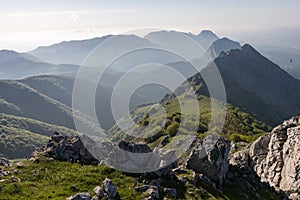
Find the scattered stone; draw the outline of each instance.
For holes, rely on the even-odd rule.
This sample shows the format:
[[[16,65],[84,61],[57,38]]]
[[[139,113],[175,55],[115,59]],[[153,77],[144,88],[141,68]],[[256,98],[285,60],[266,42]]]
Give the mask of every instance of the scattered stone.
[[[177,194],[177,192],[175,188],[165,188],[164,191],[169,197],[175,198]]]
[[[66,199],[69,200],[91,200],[91,196],[90,193],[86,192],[82,192],[84,193],[79,193],[74,196],[72,196]]]
[[[147,190],[147,188],[148,190],[150,186],[148,185],[145,185],[135,188],[135,191],[138,192],[143,192]]]
[[[195,189],[195,191],[198,195],[199,194],[202,192],[200,189]]]
[[[8,179],[2,179],[1,178],[0,183],[7,183],[8,181]]]
[[[13,165],[15,165],[17,169],[21,169],[25,166],[24,165],[22,162],[18,162]]]
[[[63,140],[65,139],[65,137],[61,135],[57,132],[55,132],[51,138],[52,141],[48,143],[47,147],[48,146],[49,147],[54,145],[54,143],[50,143],[53,141],[57,143],[58,143]]]
[[[174,169],[171,170],[176,174],[182,174],[187,172],[185,168],[184,170],[184,166],[180,166]]]
[[[11,180],[14,182],[21,182],[21,179],[13,176],[12,175]]]
[[[160,195],[159,197],[159,191],[157,187],[152,186],[148,189],[147,189],[146,193],[147,193],[154,199],[159,199]]]
[[[146,144],[137,144],[133,142],[121,141],[119,144],[119,148],[129,152],[136,153],[148,153],[152,151]]]
[[[104,193],[103,189],[99,186],[96,186],[93,191],[94,191],[94,192],[99,198],[103,198],[104,197]]]
[[[5,166],[6,167],[10,165],[10,163],[8,159],[1,157],[0,158],[0,166]]]
[[[160,146],[165,146],[169,141],[169,136],[165,136],[163,140],[162,140],[160,144],[162,145]]]
[[[115,198],[117,195],[117,188],[110,179],[106,178],[103,182],[103,187],[104,191],[108,196],[110,198]]]
[[[149,185],[148,186],[148,190],[147,188],[146,193],[150,195],[151,198],[147,198],[150,199],[151,199],[155,200],[160,198],[161,185],[159,184],[161,184],[161,180],[159,179],[151,181]]]

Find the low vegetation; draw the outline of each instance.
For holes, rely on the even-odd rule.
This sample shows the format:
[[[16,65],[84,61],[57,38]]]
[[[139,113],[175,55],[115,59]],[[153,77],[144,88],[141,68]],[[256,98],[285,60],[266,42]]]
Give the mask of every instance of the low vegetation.
[[[132,113],[135,122],[137,122],[139,126],[130,130],[125,134],[119,127],[115,126],[110,130],[112,140],[117,142],[123,139],[132,139],[139,141],[142,139],[134,138],[127,135],[133,135],[137,129],[142,129],[141,133],[145,139],[142,140],[153,147],[161,141],[162,141],[165,136],[172,138],[183,133],[183,134],[194,135],[201,138],[214,131],[214,127],[209,129],[211,118],[211,101],[209,98],[199,95],[198,100],[200,113],[200,117],[192,114],[188,116],[181,113],[180,107],[177,99],[174,99],[164,105],[164,108],[167,114],[166,119],[159,115],[150,116],[149,114],[154,110],[153,105],[139,108]],[[231,105],[227,105],[226,117],[221,135],[235,142],[243,142],[250,143],[261,135],[271,130],[270,128],[247,113],[245,111]],[[187,110],[191,110],[192,113],[195,105],[191,104],[190,100],[187,98],[183,100]],[[123,123],[127,123],[128,118],[124,118],[119,122]]]
[[[94,187],[101,184],[105,178],[111,179],[117,187],[121,199],[141,199],[148,195],[145,193],[135,192],[134,188],[144,185],[139,174],[130,174],[124,173],[103,165],[94,166],[88,165],[83,165],[66,162],[54,161],[44,157],[40,157],[37,161],[22,161],[22,165],[15,165],[8,167],[0,167],[0,170],[9,170],[13,175],[0,177],[1,199],[6,200],[16,199],[20,200],[35,199],[50,199],[65,200],[66,198],[79,192],[90,192],[92,195]],[[181,183],[166,177],[162,181],[161,185],[165,188],[175,188],[177,192],[177,199],[207,199],[218,200],[241,199],[245,195],[237,183],[224,184],[223,190],[216,189],[210,185],[201,181],[195,184],[185,183]],[[273,195],[268,192],[261,189],[258,194],[265,199],[276,199]],[[188,172],[178,175],[178,179],[185,177],[192,182],[193,178],[192,171],[186,170]],[[247,194],[250,199],[255,199],[256,193],[248,191]]]
[[[0,114],[0,156],[6,157],[10,159],[20,158],[24,158],[30,155],[35,148],[39,147],[47,141],[52,134],[56,131],[66,135],[76,135],[77,133],[76,131],[60,126],[49,124],[39,121],[27,118],[14,116],[12,115]]]

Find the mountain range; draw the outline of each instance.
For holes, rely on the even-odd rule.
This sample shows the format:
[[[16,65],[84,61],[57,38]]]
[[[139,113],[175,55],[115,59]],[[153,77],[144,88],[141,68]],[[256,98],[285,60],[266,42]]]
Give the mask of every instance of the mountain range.
[[[28,54],[22,53],[18,53],[14,51],[4,50],[0,50],[0,79],[19,79],[31,76],[41,75],[48,74],[74,74],[78,70],[78,66],[73,65],[69,64],[62,64],[56,65],[47,63],[43,61]]]
[[[198,34],[164,31],[151,32],[143,37],[132,35],[111,35],[87,40],[64,42],[22,53],[6,50],[0,51],[0,189],[5,200],[11,197],[30,199],[37,196],[42,199],[63,198],[72,193],[78,193],[68,199],[92,199],[90,193],[79,193],[83,190],[90,191],[90,187],[100,183],[100,176],[102,186],[95,187],[93,199],[103,198],[114,199],[122,198],[135,199],[147,198],[156,199],[168,198],[191,199],[198,197],[202,199],[284,199],[288,197],[296,200],[299,196],[299,155],[296,147],[299,142],[299,117],[291,118],[299,114],[300,106],[300,80],[298,80],[298,50],[261,45],[253,46],[236,42],[225,37],[220,38],[212,32],[206,30]],[[187,145],[187,151],[175,162],[156,171],[141,174],[123,173],[103,165],[112,162],[117,158],[116,164],[134,167],[135,156],[128,156],[127,152],[138,153],[160,152],[172,155],[178,144],[186,144],[184,136],[194,136],[191,145]],[[122,115],[117,120],[113,118],[111,99],[120,79],[126,76],[128,72],[145,63],[151,63],[141,70],[134,71],[129,82],[121,83],[125,88],[131,86],[134,81],[162,79],[166,82],[172,83],[177,80],[167,69],[175,70],[184,77],[175,91],[156,84],[150,84],[137,88],[131,96],[129,103],[130,116]],[[72,108],[75,81],[88,88],[96,86],[94,97],[96,114],[101,127],[85,111]],[[216,67],[220,73],[226,94],[226,102],[219,96],[212,97],[205,80],[210,80],[214,88],[217,84],[215,77]],[[81,125],[92,129],[98,134],[105,134],[110,141],[96,143],[92,139],[76,130],[74,119]],[[82,142],[84,138],[104,154],[109,154],[109,158],[101,160],[95,158]],[[126,107],[126,99],[128,90],[116,94],[120,109]],[[128,124],[131,119],[138,125],[125,132],[119,125]],[[212,103],[225,108],[226,114],[218,110],[213,113]],[[1,156],[11,159],[30,159],[13,164]],[[218,136],[214,135],[223,118],[224,124]],[[194,89],[196,101],[192,101],[190,86]],[[162,107],[166,115],[154,114]],[[291,119],[276,127],[269,133],[272,128],[287,118]],[[211,120],[214,113],[220,120],[216,122]],[[100,81],[96,82],[93,77],[102,74]],[[189,110],[189,114],[184,113],[181,106]],[[193,63],[202,63],[196,70]],[[80,99],[84,102],[87,97],[83,95]],[[115,61],[110,63],[116,56],[121,56]],[[293,181],[293,187],[289,187],[289,181]],[[116,157],[123,154],[122,161]],[[167,161],[162,159],[159,166]],[[78,78],[78,72],[84,74]],[[115,147],[119,147],[122,151],[117,151]],[[150,160],[147,164],[154,165]],[[198,107],[200,112],[195,114]]]
[[[210,31],[202,31],[198,36],[187,32],[185,37],[190,37],[201,44],[204,56],[208,55],[214,59],[214,63],[208,63],[199,75],[191,64],[181,61],[177,61],[175,57],[157,58],[162,62],[166,61],[166,65],[180,72],[196,88],[201,87],[197,91],[198,95],[210,96],[200,75],[210,73],[212,65],[216,65],[220,72],[225,85],[228,103],[242,109],[267,125],[273,126],[285,119],[298,114],[299,105],[299,81],[288,74],[277,65],[270,61],[249,45],[242,46],[238,43],[227,38],[219,38]],[[11,51],[0,51],[0,58],[1,72],[8,74],[7,69],[18,72],[5,77],[18,80],[0,80],[1,97],[0,106],[0,112],[8,115],[12,115],[40,121],[44,123],[66,127],[70,129],[75,129],[72,113],[72,98],[75,75],[79,66],[72,64],[80,64],[82,60],[96,45],[114,36],[110,35],[101,38],[79,41],[64,42],[47,47],[41,47],[29,53],[19,53]],[[96,101],[96,113],[103,129],[108,130],[116,123],[112,116],[110,99],[115,85],[124,72],[114,67],[106,75],[98,87],[95,95]],[[149,85],[136,91],[130,101],[130,110],[160,101],[170,91],[163,87]],[[126,35],[117,36],[117,41],[122,41],[124,48],[128,48],[128,41],[132,42],[130,47],[141,45],[156,46],[155,41],[163,41],[172,38],[179,37],[179,32],[173,31],[162,31],[150,33],[143,38],[131,35]],[[160,73],[172,82],[172,77],[168,76],[168,72],[156,67],[145,72],[137,72],[140,79],[145,79]],[[125,60],[124,63],[139,63],[145,58],[153,59],[154,52],[140,54],[143,59],[136,61]],[[108,54],[118,44],[114,41],[109,47]],[[79,56],[73,56],[78,61],[74,62],[67,55],[72,53]],[[85,124],[84,111],[82,111],[81,121]],[[93,84],[88,80],[82,80],[85,85]],[[6,65],[15,61],[16,65]],[[38,67],[41,71],[36,71],[33,67]],[[188,83],[183,83],[182,88]],[[49,72],[55,71],[55,75]],[[45,60],[53,64],[48,64]],[[119,95],[119,99],[124,98]],[[18,62],[23,63],[19,66]]]

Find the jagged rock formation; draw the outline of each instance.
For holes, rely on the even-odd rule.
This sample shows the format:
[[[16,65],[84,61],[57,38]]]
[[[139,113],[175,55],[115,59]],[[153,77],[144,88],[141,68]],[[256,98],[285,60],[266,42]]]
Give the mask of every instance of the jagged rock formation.
[[[255,171],[255,173],[259,176],[261,181],[269,183],[272,186],[278,191],[283,190],[290,199],[300,199],[300,125],[299,127],[300,117],[293,117],[282,124],[274,128],[272,132],[260,137],[245,149],[239,152],[236,152],[230,160],[230,165],[237,166],[240,168],[244,168],[248,167]]]
[[[192,152],[186,164],[188,169],[193,169],[195,172],[204,174],[214,182],[220,185],[224,183],[229,166],[228,157],[230,149],[230,141],[223,138],[216,138],[217,136],[210,135],[212,136],[207,137],[203,140],[199,140],[196,142],[196,146]]]
[[[78,136],[72,137],[60,135],[59,133],[55,132],[53,136],[51,138],[48,143],[45,144],[40,148],[33,152],[31,156],[30,155],[30,159],[37,159],[38,155],[42,153],[44,156],[64,161],[79,162],[83,164],[87,164],[96,165],[100,162],[92,156],[86,148],[82,142],[81,138]]]

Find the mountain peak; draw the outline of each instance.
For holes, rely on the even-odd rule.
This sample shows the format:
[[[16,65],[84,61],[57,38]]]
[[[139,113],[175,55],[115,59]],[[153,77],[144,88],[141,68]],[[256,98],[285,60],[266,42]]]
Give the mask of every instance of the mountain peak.
[[[246,44],[242,46],[241,49],[247,52],[251,52],[255,53],[260,54],[255,48],[248,44]]]
[[[211,45],[214,41],[218,40],[219,38],[216,34],[209,30],[204,30],[199,34],[194,37],[194,38],[197,42],[203,46],[203,48],[207,50]]]
[[[210,30],[203,30],[197,35],[199,36],[206,37],[210,36],[211,37],[218,38],[218,37],[215,33]]]
[[[241,49],[241,45],[237,42],[229,39],[225,37],[220,39],[219,39],[214,42],[213,43],[209,49],[208,52],[209,50],[210,55],[214,58],[218,57],[221,53],[222,52],[228,52],[233,49]]]

